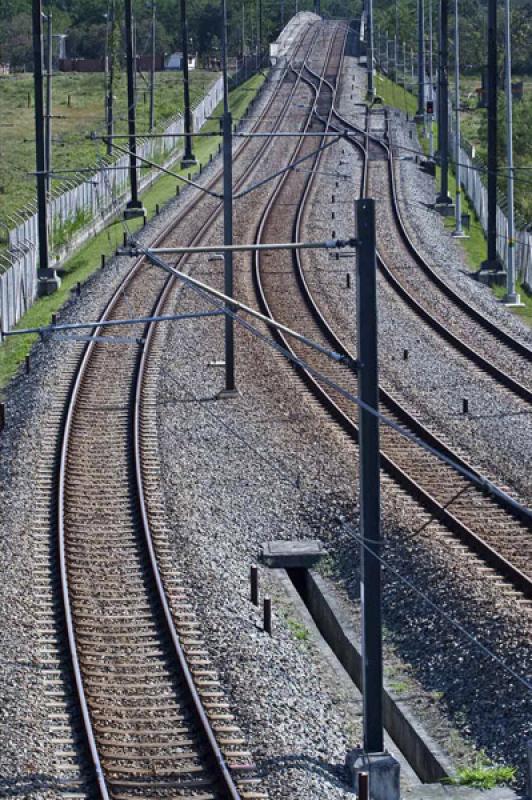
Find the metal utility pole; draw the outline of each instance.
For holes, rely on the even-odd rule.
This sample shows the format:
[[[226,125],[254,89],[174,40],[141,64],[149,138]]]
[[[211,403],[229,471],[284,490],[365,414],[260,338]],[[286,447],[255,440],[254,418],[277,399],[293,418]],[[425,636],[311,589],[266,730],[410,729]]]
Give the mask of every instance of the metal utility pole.
[[[460,125],[460,55],[459,47],[460,45],[459,34],[459,0],[455,0],[455,18],[454,33],[455,61],[455,163],[456,183],[455,206],[455,229],[452,236],[463,238],[464,234],[462,227],[461,210],[461,167],[460,148],[461,144]]]
[[[49,2],[48,7],[48,14],[46,15],[47,23],[47,59],[46,82],[46,112],[45,125],[46,147],[46,187],[47,195],[50,196],[51,186],[52,152],[52,73],[53,69],[52,58],[52,48],[53,38],[51,6]]]
[[[398,66],[398,56],[399,34],[399,0],[395,0],[395,18],[394,41],[394,79],[397,83],[399,73]]]
[[[38,234],[39,262],[38,271],[39,295],[47,294],[58,286],[58,280],[53,270],[49,268],[46,184],[46,155],[44,121],[43,68],[43,59],[42,0],[32,0],[32,29],[34,72],[35,115],[36,155],[36,181],[38,212]]]
[[[222,0],[222,59],[223,81],[223,207],[224,229],[224,245],[233,245],[233,189],[232,166],[232,117],[229,106],[228,65],[227,26],[227,0]],[[225,319],[225,387],[222,394],[229,397],[235,393],[234,340],[234,319],[226,314]],[[233,297],[233,253],[228,249],[224,254],[224,292],[226,296]]]
[[[283,29],[285,25],[284,19],[285,17],[285,0],[280,0],[280,7],[281,25],[281,29]]]
[[[263,19],[262,10],[262,0],[258,0],[258,50],[259,62],[258,66],[262,66],[262,17]]]
[[[152,0],[152,5],[151,9],[152,13],[151,24],[151,58],[150,81],[150,96],[149,119],[149,129],[151,133],[155,126],[155,84],[156,50],[156,0]]]
[[[132,0],[125,0],[125,19],[126,41],[127,75],[128,128],[130,157],[129,158],[130,165],[129,169],[130,175],[131,198],[127,205],[125,212],[126,218],[144,215],[144,210],[138,196],[138,182],[136,148],[136,65],[134,57],[133,25],[132,12]]]
[[[407,64],[406,47],[406,43],[404,40],[403,43],[403,85],[405,96],[405,108],[407,107],[406,102],[407,80],[406,75],[407,77]]]
[[[425,117],[425,37],[424,14],[424,0],[418,0],[417,4],[418,20],[418,103],[417,116],[424,121]]]
[[[511,70],[512,70],[511,51],[510,0],[505,0],[505,82],[506,104],[506,137],[507,167],[508,171],[507,184],[508,243],[507,252],[507,289],[505,302],[510,305],[520,305],[520,296],[515,290],[516,277],[514,252],[515,242],[514,199],[513,150],[513,120]]]
[[[440,191],[436,200],[436,204],[447,205],[453,204],[448,192],[448,179],[449,157],[448,153],[449,135],[448,102],[448,0],[440,0],[439,39],[438,84],[438,150],[440,166]]]
[[[488,26],[487,37],[488,59],[487,82],[487,117],[488,127],[487,136],[488,140],[487,165],[488,170],[487,179],[488,206],[487,235],[487,260],[483,266],[490,270],[496,270],[498,265],[497,248],[496,214],[497,210],[497,85],[497,0],[488,0]]]
[[[368,753],[382,753],[384,749],[382,700],[383,680],[382,651],[382,588],[381,561],[379,423],[378,418],[364,407],[359,406],[360,494],[361,570],[363,681],[364,737],[364,751]],[[357,311],[359,372],[359,398],[368,408],[378,411],[377,313],[376,268],[375,200],[363,199],[356,202],[358,251],[358,274]]]
[[[193,152],[192,132],[192,118],[190,96],[189,69],[189,58],[188,47],[189,43],[188,28],[188,20],[186,4],[186,0],[181,0],[181,16],[182,38],[183,74],[184,104],[184,129],[185,135],[184,154],[180,166],[185,167],[193,165],[197,163]]]
[[[114,121],[113,117],[114,101],[113,93],[114,91],[114,58],[115,36],[115,0],[110,0],[106,16],[107,20],[106,27],[106,49],[105,56],[106,78],[106,91],[105,110],[106,126],[108,138],[106,146],[108,156],[113,154],[113,150],[112,138],[114,131]]]
[[[241,16],[242,20],[241,27],[241,44],[242,58],[245,63],[245,7],[243,2],[241,5]]]
[[[432,159],[434,155],[434,134],[433,127],[434,105],[434,86],[433,63],[433,0],[429,0],[429,98],[428,98],[431,104],[431,110],[428,115],[429,119],[429,154]]]
[[[373,12],[373,0],[366,0],[367,4],[367,98],[371,103],[375,98],[374,73],[374,35]]]

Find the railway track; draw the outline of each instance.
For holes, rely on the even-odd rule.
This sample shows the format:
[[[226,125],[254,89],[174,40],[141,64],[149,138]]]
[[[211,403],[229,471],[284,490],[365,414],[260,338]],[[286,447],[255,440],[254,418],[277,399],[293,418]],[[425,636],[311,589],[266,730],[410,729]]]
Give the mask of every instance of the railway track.
[[[532,553],[530,512],[508,497],[490,496],[450,467],[385,425],[381,429],[381,464],[385,471],[424,507],[428,520],[436,518],[443,533],[475,553],[487,564],[486,571],[497,581],[503,576],[506,589],[514,592],[517,600],[526,603],[532,596],[532,581],[529,573]],[[276,254],[275,260],[262,253],[256,253],[254,264],[255,284],[263,312],[291,326],[320,344],[353,357],[321,312],[309,289],[302,260],[305,256],[295,253]],[[284,241],[288,235],[294,240],[302,240],[301,221],[306,200],[321,161],[319,155],[314,162],[311,174],[304,179],[298,174],[288,173],[272,198],[258,226],[256,236],[257,242]],[[357,379],[347,366],[335,363],[320,354],[277,334],[279,340],[295,357],[306,361],[311,368],[351,393],[357,394]],[[354,405],[306,370],[297,368],[313,392],[344,429],[356,440],[358,436]],[[381,388],[380,401],[382,411],[402,428],[439,450],[475,474],[474,470],[403,409],[397,401]],[[342,131],[349,125],[334,110],[335,78],[330,75],[326,82],[307,68],[309,84],[315,89],[317,115],[311,125],[322,130],[330,125],[333,115],[342,121]],[[287,215],[286,208],[298,201],[292,216]],[[363,151],[367,169],[367,149],[362,147]],[[302,139],[300,153],[306,146]],[[335,62],[340,67],[341,55]]]
[[[389,144],[390,139],[388,116],[379,115],[376,121],[370,114],[365,132],[335,111],[333,116],[343,129],[352,129],[357,141],[367,152],[365,175],[365,191],[379,200],[379,214],[377,222],[378,262],[380,271],[395,291],[417,315],[446,341],[481,370],[528,404],[532,404],[532,350],[525,344],[507,333],[470,305],[443,280],[416,248],[406,228],[398,199],[394,147]]]
[[[67,407],[60,456],[57,512],[62,598],[79,706],[98,793],[103,798],[171,797],[175,798],[253,800],[266,797],[254,775],[251,760],[212,665],[181,576],[157,527],[158,508],[150,505],[149,489],[154,480],[144,386],[151,368],[150,359],[156,327],[121,327],[120,343],[112,344],[112,331],[98,326],[92,332],[100,339],[89,343],[79,364]],[[158,313],[170,300],[175,281],[138,260],[110,301],[100,321]],[[255,127],[267,131],[280,124],[290,107],[317,32],[309,29],[291,62],[297,76],[284,92],[271,98]],[[194,230],[187,240],[194,245],[205,236],[222,210],[219,200],[200,198],[189,203],[180,218],[190,220],[194,211]],[[271,144],[266,140],[246,140],[235,155],[240,171],[237,187],[247,181]],[[157,244],[183,236],[174,221],[158,239]],[[219,185],[219,173],[210,181],[210,188]]]

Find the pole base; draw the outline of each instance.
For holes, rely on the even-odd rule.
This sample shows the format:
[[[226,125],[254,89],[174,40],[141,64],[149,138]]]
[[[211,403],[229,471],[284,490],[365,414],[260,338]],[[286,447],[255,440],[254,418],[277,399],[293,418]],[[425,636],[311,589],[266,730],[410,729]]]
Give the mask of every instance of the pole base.
[[[146,209],[140,204],[138,205],[128,205],[124,211],[124,219],[128,220],[133,218],[144,217],[146,216]]]
[[[197,160],[193,154],[191,156],[187,156],[182,159],[180,163],[181,163],[181,168],[186,168],[188,167],[197,165]]]
[[[239,396],[238,390],[234,389],[222,389],[217,395],[217,399],[229,399],[234,398]]]
[[[440,202],[439,199],[435,202],[434,208],[441,216],[448,217],[454,216],[455,212],[455,207],[451,200],[447,202]]]
[[[485,268],[487,262],[483,262],[481,269],[474,273],[474,278],[481,283],[490,287],[495,285],[500,286],[506,285],[507,275],[506,271],[500,268],[490,269]]]
[[[370,800],[400,800],[400,764],[389,752],[375,753],[368,753],[358,748],[348,752],[346,759],[346,767],[353,780],[353,785],[356,790],[358,786],[358,773],[364,772],[369,774],[369,794]]]
[[[506,307],[515,308],[523,307],[526,305],[521,302],[519,293],[512,292],[507,294],[504,299],[503,302]]]
[[[453,238],[460,239],[468,239],[471,237],[470,236],[462,231],[458,231],[454,230],[451,234]]]
[[[502,263],[498,257],[494,259],[487,259],[483,261],[481,265],[480,270],[484,272],[500,272],[503,268]]]
[[[38,274],[37,292],[39,297],[45,297],[53,294],[61,287],[61,279],[54,270],[50,269],[41,274]]]

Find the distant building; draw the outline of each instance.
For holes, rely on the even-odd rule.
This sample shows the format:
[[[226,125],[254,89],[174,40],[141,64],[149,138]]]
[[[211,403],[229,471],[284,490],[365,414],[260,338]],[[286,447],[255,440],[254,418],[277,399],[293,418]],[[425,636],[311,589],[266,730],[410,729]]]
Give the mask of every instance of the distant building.
[[[165,62],[165,70],[183,70],[183,56],[182,52],[174,52],[167,56]],[[190,71],[196,69],[196,62],[197,58],[196,54],[189,54],[188,59],[188,67]]]
[[[10,73],[10,64],[6,63],[0,63],[0,75],[9,75]]]

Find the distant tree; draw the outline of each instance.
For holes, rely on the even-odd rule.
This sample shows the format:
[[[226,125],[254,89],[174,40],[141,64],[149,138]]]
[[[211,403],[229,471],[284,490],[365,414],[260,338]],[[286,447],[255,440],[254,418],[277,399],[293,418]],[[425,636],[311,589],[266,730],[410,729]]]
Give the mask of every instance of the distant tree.
[[[28,69],[32,68],[33,59],[32,40],[31,15],[24,12],[16,14],[10,19],[4,21],[0,27],[0,61],[10,63],[13,67],[20,68],[26,65]]]

